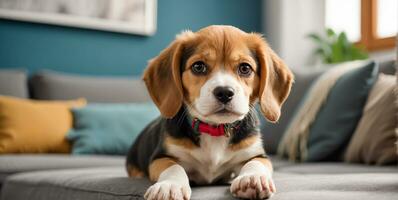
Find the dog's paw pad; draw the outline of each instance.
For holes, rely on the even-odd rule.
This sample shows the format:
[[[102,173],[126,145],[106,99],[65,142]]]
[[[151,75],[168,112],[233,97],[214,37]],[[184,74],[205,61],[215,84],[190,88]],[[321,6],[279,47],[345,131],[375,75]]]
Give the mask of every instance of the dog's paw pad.
[[[175,183],[167,181],[163,181],[155,184],[148,188],[144,196],[145,199],[150,200],[187,200],[190,198],[191,194],[191,189],[187,186],[183,186],[177,183]]]
[[[258,174],[254,174],[250,175],[243,175],[239,176],[233,180],[233,181],[230,188],[232,194],[236,197],[247,199],[265,199],[271,197],[274,192],[276,192],[274,183],[273,182],[272,178],[266,175]]]

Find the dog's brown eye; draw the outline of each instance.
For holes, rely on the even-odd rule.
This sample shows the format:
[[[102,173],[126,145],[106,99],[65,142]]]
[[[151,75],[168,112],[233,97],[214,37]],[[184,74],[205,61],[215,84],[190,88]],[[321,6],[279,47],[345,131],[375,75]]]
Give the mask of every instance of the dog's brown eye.
[[[191,68],[192,72],[197,75],[202,75],[206,74],[208,70],[206,64],[204,62],[200,61],[196,62],[191,66]]]
[[[247,63],[241,63],[238,68],[238,74],[241,76],[247,77],[251,75],[252,71],[252,70],[251,66]]]

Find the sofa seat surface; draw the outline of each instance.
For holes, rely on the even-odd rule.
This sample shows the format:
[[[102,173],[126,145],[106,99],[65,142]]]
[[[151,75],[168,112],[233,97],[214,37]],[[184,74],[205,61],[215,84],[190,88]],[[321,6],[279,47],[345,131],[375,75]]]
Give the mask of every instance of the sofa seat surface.
[[[275,169],[279,172],[287,173],[304,174],[346,174],[367,173],[398,173],[398,166],[390,165],[392,166],[372,166],[361,164],[353,164],[338,162],[322,162],[320,163],[302,163],[287,165],[283,165],[282,167]]]
[[[16,200],[25,199],[38,200],[55,199],[59,200],[80,199],[84,200],[97,199],[143,199],[143,195],[151,183],[146,179],[128,179],[124,167],[102,167],[100,168],[71,169],[65,170],[54,170],[22,173],[9,176],[3,186],[1,197],[2,200]],[[341,174],[318,174],[304,175],[275,172],[274,177],[278,192],[271,198],[275,200],[296,199],[316,199],[331,200],[358,199],[363,200],[378,199],[382,200],[393,199],[398,196],[398,173],[375,173]],[[219,200],[224,199],[234,199],[229,192],[229,186],[226,185],[222,186],[211,186],[193,187],[191,199],[215,199]]]
[[[81,168],[91,167],[110,166],[124,166],[125,158],[122,156],[106,156],[94,155],[86,156],[84,155],[78,156],[66,154],[7,154],[0,156],[0,183],[2,183],[7,176],[17,173],[22,172],[37,171],[41,170],[58,169]]]

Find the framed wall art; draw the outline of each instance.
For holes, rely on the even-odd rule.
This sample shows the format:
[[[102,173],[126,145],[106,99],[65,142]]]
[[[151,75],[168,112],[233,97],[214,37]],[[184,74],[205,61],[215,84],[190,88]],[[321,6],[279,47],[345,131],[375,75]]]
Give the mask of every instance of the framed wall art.
[[[155,33],[156,27],[157,0],[0,0],[0,18],[41,23],[93,29],[143,35],[151,35]]]

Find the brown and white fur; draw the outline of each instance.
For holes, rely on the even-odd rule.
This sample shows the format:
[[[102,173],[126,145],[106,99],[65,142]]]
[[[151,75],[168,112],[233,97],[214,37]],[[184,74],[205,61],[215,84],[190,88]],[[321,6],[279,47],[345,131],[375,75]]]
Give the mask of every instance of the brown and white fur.
[[[275,122],[279,119],[282,105],[289,93],[293,80],[293,76],[291,72],[278,56],[271,50],[261,35],[254,33],[247,33],[231,26],[210,26],[196,32],[186,31],[179,34],[173,42],[155,58],[150,61],[143,77],[151,97],[161,112],[161,116],[150,124],[140,135],[132,147],[127,158],[127,170],[130,177],[138,177],[147,176],[155,183],[146,192],[145,199],[189,199],[191,195],[190,184],[231,183],[230,190],[233,195],[240,198],[261,199],[268,198],[276,191],[272,176],[272,165],[264,150],[254,105],[259,102],[262,113],[270,122]],[[231,135],[216,137],[205,134],[195,134],[189,124],[192,117],[213,125],[239,123],[239,130],[231,130]],[[216,92],[216,88],[221,89],[221,96]]]

